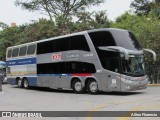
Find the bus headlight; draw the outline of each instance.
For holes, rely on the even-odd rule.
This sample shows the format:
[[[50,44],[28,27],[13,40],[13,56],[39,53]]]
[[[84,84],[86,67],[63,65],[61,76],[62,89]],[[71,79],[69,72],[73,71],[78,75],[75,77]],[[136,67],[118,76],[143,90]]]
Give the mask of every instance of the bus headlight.
[[[120,78],[122,79],[120,80],[125,82],[127,80],[124,78]]]
[[[127,90],[128,88],[128,90],[132,87],[128,86],[125,86]]]
[[[132,83],[132,81],[130,80],[124,79],[126,78],[121,78],[121,81],[128,83]]]

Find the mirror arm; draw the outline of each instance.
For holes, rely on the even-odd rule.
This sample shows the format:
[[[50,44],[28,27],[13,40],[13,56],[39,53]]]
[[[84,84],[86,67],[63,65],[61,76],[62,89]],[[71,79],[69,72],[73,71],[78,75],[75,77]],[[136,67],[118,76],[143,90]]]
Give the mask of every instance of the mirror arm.
[[[152,54],[153,55],[153,59],[155,62],[157,57],[156,54],[153,50],[148,49],[143,49],[143,50]]]
[[[123,53],[124,53],[126,61],[127,60],[129,60],[129,55],[128,50],[122,47],[114,46],[109,46],[105,47],[99,47],[99,49],[106,50],[117,51]]]

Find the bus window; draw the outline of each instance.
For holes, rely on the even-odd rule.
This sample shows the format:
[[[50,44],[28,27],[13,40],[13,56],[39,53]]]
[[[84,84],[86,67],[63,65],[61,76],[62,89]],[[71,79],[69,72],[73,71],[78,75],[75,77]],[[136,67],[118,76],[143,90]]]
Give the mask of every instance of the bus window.
[[[66,65],[66,73],[95,73],[96,71],[94,64],[82,62],[67,62]]]
[[[77,50],[90,51],[88,44],[84,35],[80,35],[78,36],[74,36],[70,37],[70,50]]]
[[[53,40],[49,41],[42,42],[37,44],[37,54],[41,54],[50,53],[54,52],[54,49],[55,41]],[[45,48],[45,49],[44,50],[44,48]]]
[[[121,72],[120,69],[120,58],[119,53],[115,52],[100,50],[97,51],[97,52],[99,56],[99,58],[101,62],[103,68],[107,70],[110,70],[111,71],[120,73]]]
[[[69,41],[70,37],[66,37],[68,38],[59,39],[55,40],[55,51],[54,52],[64,51],[68,51],[69,49]]]
[[[7,58],[11,58],[12,53],[12,49],[9,49],[7,54]]]
[[[35,54],[36,46],[34,43],[33,45],[29,45],[28,48],[27,55],[30,55]]]
[[[64,62],[59,62],[58,65],[59,69],[59,73],[62,74],[62,73],[66,73],[66,67],[65,69],[66,65],[65,64],[67,63]]]
[[[60,63],[47,63],[45,64],[37,64],[37,73],[40,74],[58,74],[59,72],[58,64]]]
[[[81,73],[95,73],[96,71],[94,64],[88,63],[83,62],[81,66],[82,66],[82,70]]]
[[[23,56],[26,55],[27,47],[28,46],[24,46],[20,48],[19,56]]]
[[[102,46],[115,46],[116,44],[115,43],[115,39],[114,41],[113,37],[110,32],[104,31],[101,31],[97,32],[89,33],[89,35],[95,47],[96,48]]]
[[[19,48],[14,48],[12,53],[12,57],[17,57],[19,52]]]

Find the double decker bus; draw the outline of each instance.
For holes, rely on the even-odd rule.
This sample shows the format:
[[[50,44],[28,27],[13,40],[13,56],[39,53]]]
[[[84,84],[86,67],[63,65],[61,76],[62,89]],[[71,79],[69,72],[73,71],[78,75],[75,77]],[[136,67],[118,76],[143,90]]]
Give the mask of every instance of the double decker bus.
[[[147,75],[145,74],[144,57],[144,50],[153,54],[153,59],[156,60],[156,55],[154,51],[147,49],[142,49],[139,43],[135,37],[132,33],[126,30],[111,28],[100,28],[71,34],[37,41],[7,48],[6,56],[7,66],[7,79],[9,84],[14,85],[18,85],[18,87],[28,88],[31,86],[43,87],[47,87],[57,89],[73,89],[77,93],[82,93],[86,91],[92,94],[96,94],[100,91],[118,91],[122,92],[129,91],[144,89],[147,87],[148,79]]]

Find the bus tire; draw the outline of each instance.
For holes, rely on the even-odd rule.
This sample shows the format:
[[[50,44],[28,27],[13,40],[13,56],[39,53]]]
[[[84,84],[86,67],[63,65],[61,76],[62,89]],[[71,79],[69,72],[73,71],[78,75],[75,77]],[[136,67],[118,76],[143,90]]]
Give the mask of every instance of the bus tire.
[[[23,80],[19,78],[17,80],[17,84],[19,88],[23,88]]]
[[[23,80],[23,85],[25,89],[28,89],[29,87],[29,83],[27,79],[25,77]]]
[[[91,78],[88,82],[87,87],[88,92],[91,94],[98,94],[99,93],[98,84],[96,80],[92,79]]]
[[[85,87],[82,86],[82,82],[78,79],[75,79],[72,84],[72,89],[73,87],[74,92],[78,94],[86,92],[85,91]]]

